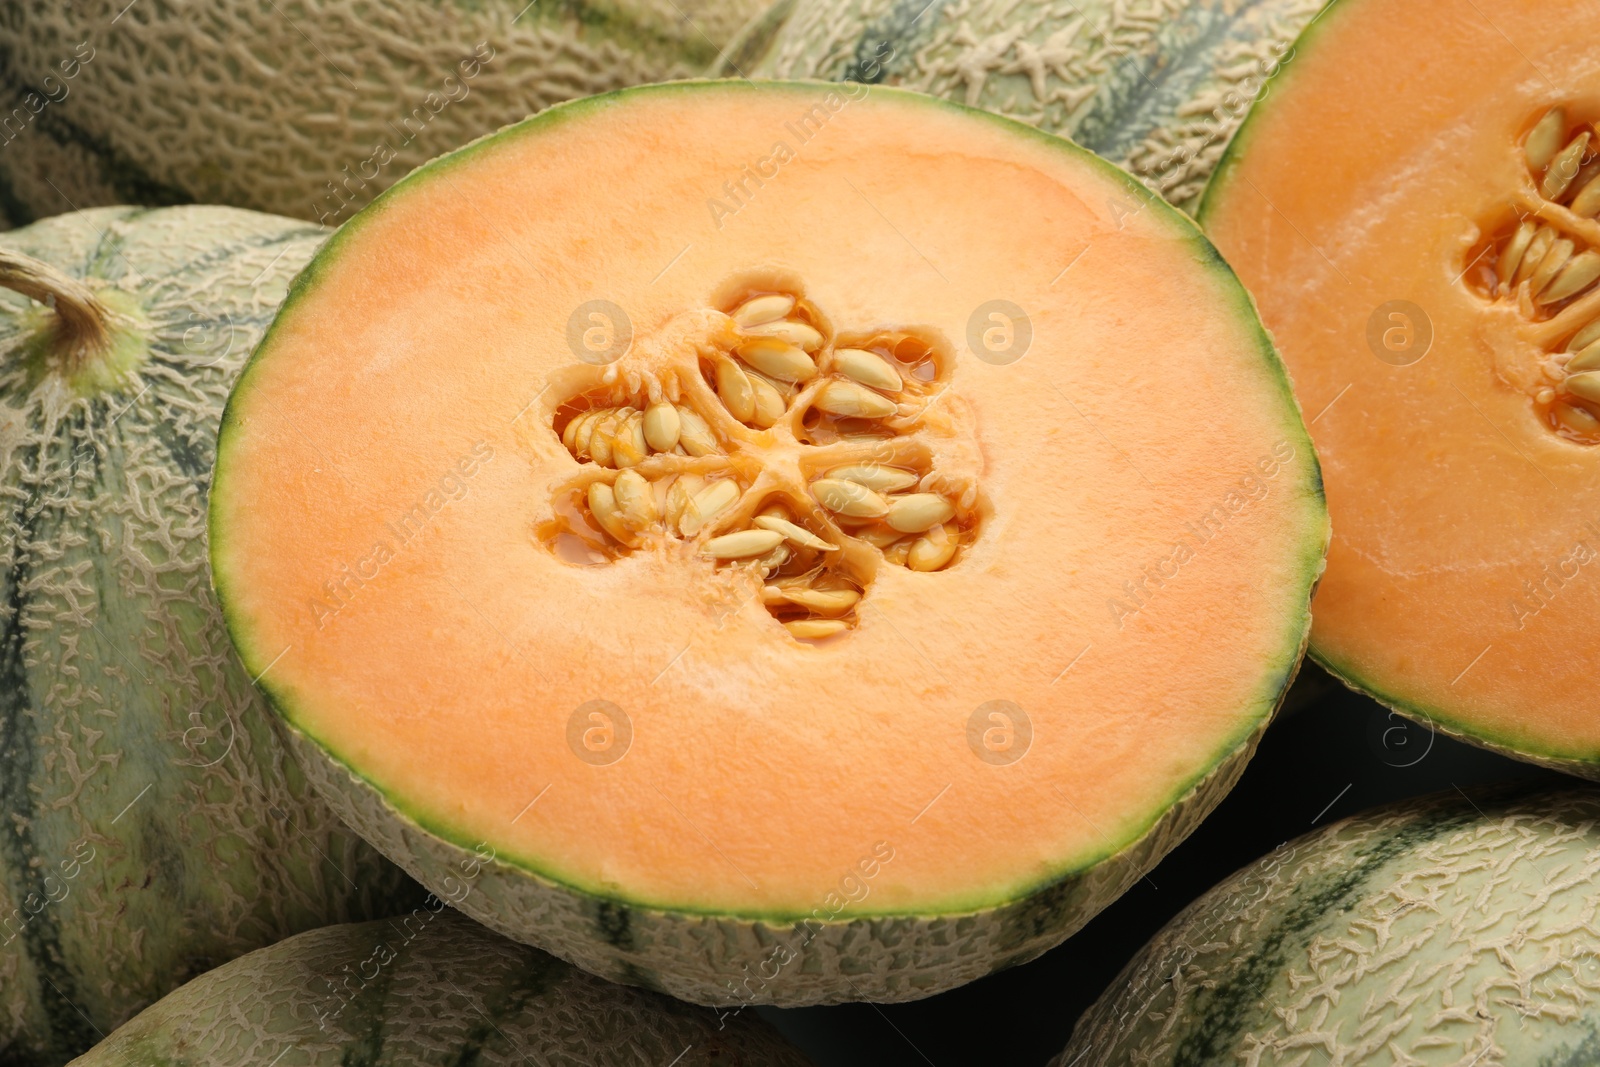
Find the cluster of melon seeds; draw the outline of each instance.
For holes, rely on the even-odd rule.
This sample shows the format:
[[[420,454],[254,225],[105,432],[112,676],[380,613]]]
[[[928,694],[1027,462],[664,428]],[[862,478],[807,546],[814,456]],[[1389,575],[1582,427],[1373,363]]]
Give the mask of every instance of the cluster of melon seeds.
[[[838,335],[815,307],[793,292],[752,292],[711,314],[711,338],[698,347],[685,370],[574,397],[556,411],[552,427],[580,467],[573,481],[558,488],[557,522],[544,528],[540,539],[572,562],[608,562],[640,550],[667,551],[688,542],[699,561],[718,570],[741,569],[757,576],[760,601],[795,639],[822,640],[854,627],[858,608],[879,565],[930,573],[950,566],[976,531],[977,490],[969,480],[947,478],[932,469],[931,451],[918,432],[947,384],[951,354],[933,340],[902,329]]]
[[[1600,162],[1600,140],[1591,124],[1572,124],[1564,106],[1548,110],[1527,133],[1522,148],[1528,169],[1528,184],[1513,195],[1518,220],[1502,228],[1480,257],[1477,286],[1489,299],[1511,302],[1529,322],[1549,325],[1541,335],[1546,351],[1533,397],[1545,423],[1562,436],[1592,444],[1600,443],[1600,286]]]

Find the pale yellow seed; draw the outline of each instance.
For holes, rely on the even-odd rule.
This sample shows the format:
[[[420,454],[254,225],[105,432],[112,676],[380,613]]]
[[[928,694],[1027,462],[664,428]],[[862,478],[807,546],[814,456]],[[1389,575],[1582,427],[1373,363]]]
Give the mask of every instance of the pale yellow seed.
[[[804,323],[792,320],[782,320],[747,328],[746,333],[779,339],[809,352],[815,351],[823,343],[822,335],[814,328]]]
[[[604,482],[595,482],[590,485],[587,492],[587,500],[590,511],[605,532],[618,541],[628,545],[632,539],[632,534],[624,521],[616,502],[612,487]]]
[[[914,571],[927,572],[936,571],[948,564],[955,554],[959,541],[953,529],[949,526],[942,525],[931,529],[912,543],[909,549],[906,562],[908,567]]]
[[[1600,341],[1597,341],[1576,352],[1566,364],[1565,369],[1567,373],[1574,373],[1587,371],[1600,370]]]
[[[1529,293],[1536,298],[1568,262],[1574,247],[1574,241],[1563,238],[1553,243],[1532,275],[1529,284]]]
[[[779,293],[752,298],[741,305],[732,312],[731,316],[738,325],[745,327],[757,326],[785,318],[795,307],[795,297]]]
[[[1561,147],[1561,139],[1565,133],[1567,124],[1564,108],[1558,106],[1547,112],[1529,133],[1525,143],[1525,157],[1530,167],[1536,172],[1542,171]]]
[[[776,500],[763,506],[757,514],[758,518],[763,517],[773,517],[788,520],[793,520],[793,512],[782,500]]]
[[[1600,253],[1589,249],[1570,259],[1551,283],[1539,294],[1538,303],[1553,303],[1579,293],[1600,278]]]
[[[845,417],[882,418],[895,414],[897,408],[894,402],[873,391],[853,382],[835,380],[827,382],[817,393],[814,402],[817,408],[828,413]]]
[[[859,529],[853,532],[854,536],[880,549],[885,549],[899,540],[904,535],[890,527],[879,525],[875,525]]]
[[[786,407],[785,399],[775,386],[764,378],[754,375],[747,375],[754,395],[754,413],[751,421],[756,427],[765,429],[775,424],[784,414]]]
[[[1587,371],[1574,374],[1565,379],[1564,386],[1568,392],[1585,400],[1600,403],[1600,371]]]
[[[643,429],[646,441],[655,452],[671,452],[678,445],[681,426],[681,420],[677,409],[669,402],[662,400],[653,403],[646,409],[643,421]]]
[[[903,381],[896,369],[886,360],[873,352],[857,349],[845,348],[834,351],[832,367],[855,381],[875,389],[896,392],[903,388]]]
[[[1600,419],[1586,408],[1580,406],[1563,403],[1558,403],[1552,406],[1552,411],[1558,421],[1566,428],[1580,434],[1587,435],[1600,434]]]
[[[777,379],[792,382],[805,382],[816,376],[817,369],[813,358],[799,347],[779,338],[762,337],[743,342],[735,348],[739,357],[761,372]]]
[[[619,468],[629,468],[635,466],[649,456],[649,451],[643,429],[643,412],[634,411],[617,428],[613,436],[612,457],[614,465]]]
[[[884,549],[885,562],[898,566],[906,566],[908,562],[910,549],[914,542],[913,538],[905,538]]]
[[[859,483],[881,493],[897,492],[911,487],[917,483],[918,477],[915,473],[898,468],[874,464],[852,464],[829,469],[827,476],[833,479],[843,479]]]
[[[1502,286],[1509,284],[1517,269],[1533,237],[1538,229],[1538,224],[1531,220],[1525,220],[1519,225],[1496,264],[1496,272]]]
[[[1541,182],[1541,194],[1550,200],[1558,200],[1567,190],[1580,168],[1583,155],[1587,148],[1590,134],[1585,130],[1572,139],[1550,163]]]
[[[654,493],[651,484],[635,470],[624,470],[616,479],[613,485],[613,491],[615,502],[625,523],[634,530],[641,530],[655,523],[658,517]]]
[[[860,600],[860,595],[857,591],[849,589],[824,590],[801,588],[780,588],[782,599],[787,602],[825,616],[836,616],[844,614],[851,610]]]
[[[679,522],[680,531],[684,537],[691,537],[735,502],[740,494],[737,485],[731,478],[711,483],[692,495]]]
[[[826,551],[835,551],[837,547],[787,519],[774,515],[761,514],[755,517],[753,521],[757,527],[778,533],[787,540],[799,546]]]
[[[802,619],[782,623],[791,635],[798,639],[820,639],[833,636],[849,628],[849,624],[841,620],[831,619]]]
[[[1572,200],[1569,206],[1574,213],[1583,218],[1591,218],[1600,212],[1600,177],[1596,177],[1589,180],[1578,192]]]
[[[920,533],[951,519],[955,513],[955,507],[943,497],[932,493],[916,493],[895,498],[891,503],[885,521],[893,528],[905,533]]]
[[[691,502],[691,493],[684,480],[680,477],[668,488],[663,512],[666,523],[672,527],[678,527]]]
[[[1572,351],[1577,351],[1585,348],[1600,339],[1600,318],[1596,318],[1583,327],[1568,343],[1567,348]]]
[[[817,500],[828,510],[842,515],[867,518],[878,518],[888,513],[890,505],[883,497],[865,486],[855,482],[837,479],[820,479],[811,483],[810,487]]]
[[[588,444],[590,456],[597,464],[608,467],[612,465],[613,432],[618,422],[627,417],[621,414],[622,409],[615,409],[608,412],[596,420],[594,427],[590,432]]]
[[[748,377],[733,359],[725,359],[717,364],[715,374],[718,395],[728,412],[738,421],[748,423],[753,418],[755,410],[755,396]]]
[[[583,413],[579,413],[568,420],[563,430],[561,439],[564,446],[570,451],[574,451],[576,433],[584,416]]]
[[[1548,226],[1541,225],[1536,232],[1519,264],[1512,284],[1517,284],[1532,275],[1556,238],[1555,232]]]
[[[702,553],[715,559],[739,559],[762,555],[779,546],[783,540],[783,536],[777,532],[765,530],[744,530],[711,538],[702,546]]]
[[[677,411],[680,418],[680,429],[679,442],[689,456],[696,457],[720,454],[720,449],[708,423],[696,412],[684,406],[678,406]]]
[[[577,417],[572,447],[574,454],[580,458],[589,457],[593,431],[603,416],[609,413],[609,409],[592,409]]]

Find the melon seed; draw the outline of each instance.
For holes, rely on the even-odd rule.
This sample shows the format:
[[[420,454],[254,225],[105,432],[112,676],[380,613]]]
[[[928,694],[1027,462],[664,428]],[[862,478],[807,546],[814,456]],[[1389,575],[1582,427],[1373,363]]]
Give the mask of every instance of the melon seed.
[[[612,449],[613,464],[619,468],[630,468],[643,461],[650,453],[643,430],[643,412],[635,411],[619,424],[613,436]]]
[[[720,454],[720,449],[708,423],[696,411],[679,405],[676,409],[680,420],[679,442],[690,457],[697,457]]]
[[[835,350],[833,358],[833,367],[856,382],[876,389],[894,392],[904,387],[901,376],[888,361],[874,353],[859,349],[846,348]]]
[[[1529,293],[1537,297],[1567,263],[1574,248],[1573,241],[1563,238],[1552,243],[1539,265],[1532,275],[1529,286]]]
[[[590,456],[599,466],[611,467],[612,455],[612,432],[619,419],[619,412],[623,409],[611,409],[597,419],[589,437],[589,448]]]
[[[1573,373],[1585,371],[1600,370],[1600,342],[1596,342],[1578,351],[1570,358],[1565,367],[1566,373]]]
[[[690,497],[679,523],[680,533],[687,538],[693,536],[706,524],[735,502],[739,495],[738,485],[730,479],[724,479],[707,485]]]
[[[625,523],[634,530],[640,530],[654,523],[658,517],[654,494],[650,483],[635,470],[624,470],[616,479],[613,485],[614,501]]]
[[[1497,264],[1496,270],[1501,286],[1508,285],[1516,272],[1529,245],[1538,228],[1538,224],[1531,220],[1524,220],[1518,227],[1509,241]]]
[[[826,616],[839,616],[849,611],[860,601],[860,594],[854,590],[848,589],[827,590],[777,587],[782,600]]]
[[[764,429],[773,426],[782,416],[786,408],[786,401],[773,384],[761,376],[750,374],[748,378],[753,391],[754,403],[754,413],[751,420],[756,427]]]
[[[811,483],[810,487],[817,500],[828,510],[842,515],[869,518],[881,517],[888,513],[890,504],[874,491],[856,482],[836,479],[820,479]]]
[[[633,536],[627,527],[617,506],[612,486],[598,481],[590,484],[587,493],[587,501],[591,512],[604,531],[616,540],[625,544],[630,543]]]
[[[1600,177],[1596,177],[1589,180],[1578,192],[1574,197],[1569,206],[1573,213],[1583,218],[1591,218],[1600,212]]]
[[[574,455],[580,458],[590,457],[593,431],[602,417],[608,413],[609,409],[592,409],[578,417],[573,442]]]
[[[800,526],[779,516],[762,514],[753,518],[754,525],[762,529],[778,533],[784,538],[799,546],[826,551],[836,550],[837,546],[833,545]]]
[[[779,546],[783,540],[782,533],[766,530],[744,530],[719,536],[706,541],[702,549],[703,554],[719,559],[736,559],[762,555]]]
[[[829,479],[843,479],[856,482],[881,493],[890,493],[909,488],[917,483],[918,477],[915,473],[898,468],[874,464],[854,464],[833,468],[826,473]]]
[[[792,320],[781,320],[748,328],[747,333],[781,340],[808,352],[814,351],[821,346],[823,339],[821,334],[814,328],[804,323]]]
[[[892,528],[879,524],[858,529],[853,532],[853,536],[870,544],[879,549],[885,549],[899,540],[903,536],[900,532]]]
[[[1513,284],[1518,284],[1534,272],[1555,238],[1555,232],[1548,226],[1540,225],[1530,242],[1525,253],[1520,262],[1513,280]]]
[[[1530,167],[1536,172],[1543,170],[1558,150],[1566,128],[1566,119],[1564,108],[1557,106],[1546,113],[1529,133],[1525,143],[1525,157]]]
[[[740,358],[763,373],[784,381],[805,382],[816,376],[817,369],[814,361],[805,351],[783,339],[772,337],[759,337],[742,343],[735,348]]]
[[[718,395],[728,412],[738,421],[746,423],[751,422],[755,412],[755,395],[748,377],[736,362],[730,358],[721,360],[716,367],[715,376]]]
[[[920,533],[951,519],[955,513],[954,506],[943,497],[932,493],[917,493],[898,497],[891,503],[885,519],[891,527],[904,533]]]
[[[1564,194],[1576,175],[1589,140],[1589,131],[1584,131],[1572,139],[1569,143],[1550,163],[1541,184],[1541,193],[1549,200],[1557,200]]]
[[[853,382],[834,380],[826,383],[817,393],[814,402],[818,409],[838,416],[868,418],[883,418],[895,414],[897,408],[894,402],[873,391]]]
[[[910,548],[914,542],[911,538],[906,538],[896,542],[884,551],[885,562],[897,566],[907,566]]]
[[[791,635],[798,639],[820,639],[832,636],[848,629],[848,623],[834,619],[803,619],[782,623]]]
[[[1600,371],[1586,371],[1569,376],[1564,383],[1566,390],[1576,396],[1589,401],[1600,403]]]
[[[1571,338],[1567,346],[1569,350],[1576,351],[1584,349],[1597,340],[1600,340],[1600,316],[1586,325]]]
[[[783,294],[772,294],[755,297],[746,301],[732,312],[731,316],[738,325],[745,327],[757,326],[781,319],[788,315],[795,305],[795,297]]]
[[[655,452],[671,452],[679,442],[681,422],[677,409],[669,402],[663,400],[652,403],[646,410],[643,421],[643,429],[646,441]]]
[[[906,563],[911,570],[925,572],[936,571],[948,564],[955,553],[959,540],[950,526],[941,525],[930,529],[912,543],[908,551]]]
[[[1553,303],[1579,293],[1600,277],[1600,253],[1589,249],[1570,259],[1551,283],[1538,297],[1538,303]]]
[[[1551,408],[1558,422],[1566,428],[1580,434],[1587,435],[1600,434],[1600,419],[1584,407],[1563,403],[1557,403]]]
[[[666,522],[669,527],[678,527],[690,504],[691,496],[683,477],[674,480],[667,490],[663,513]]]

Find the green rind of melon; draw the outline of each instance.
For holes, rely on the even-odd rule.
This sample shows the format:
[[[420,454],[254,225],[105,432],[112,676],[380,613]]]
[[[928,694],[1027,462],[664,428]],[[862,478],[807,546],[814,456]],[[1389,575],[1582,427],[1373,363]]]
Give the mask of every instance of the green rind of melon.
[[[778,0],[730,45],[715,73],[774,78],[814,78],[894,85],[982,107],[1069,138],[1121,165],[1180,208],[1189,209],[1266,77],[1298,33],[1319,11],[1324,0],[1155,0],[1141,12],[1115,0],[1083,0],[1062,6],[1043,0],[812,0]]]
[[[1368,812],[1299,838],[1222,882],[1179,914],[1135,957],[1082,1018],[1054,1067],[1094,1067],[1138,1063],[1153,1067],[1183,1067],[1240,1062],[1271,1067],[1299,1064],[1312,1046],[1330,1063],[1479,1063],[1577,1067],[1600,1053],[1600,942],[1593,933],[1593,879],[1600,870],[1600,793],[1591,788],[1534,789],[1522,786],[1471,796],[1453,791]]]
[[[1307,652],[1311,658],[1348,688],[1370,698],[1432,731],[1506,756],[1590,780],[1600,781],[1600,750],[1586,752],[1557,746],[1530,730],[1519,732],[1509,728],[1493,729],[1465,721],[1456,712],[1421,695],[1400,695],[1392,685],[1378,680],[1319,647],[1314,632]],[[1352,0],[1331,0],[1321,14],[1310,23],[1294,43],[1293,51],[1270,80],[1216,167],[1194,214],[1203,229],[1228,185],[1239,160],[1248,152],[1262,123],[1259,116],[1270,113],[1272,99],[1295,82],[1293,57],[1318,44],[1330,25],[1337,25],[1337,13],[1352,6]]]
[[[296,936],[233,961],[183,986],[133,1019],[75,1064],[80,1067],[213,1067],[224,1064],[299,1067],[314,1065],[376,1067],[491,1067],[518,1064],[584,1064],[590,1067],[805,1067],[806,1059],[752,1012],[726,1017],[651,993],[607,984],[537,950],[505,940],[451,911],[424,907],[396,919],[323,928]]]
[[[372,918],[411,906],[423,891],[335,819],[292,761],[273,731],[274,719],[234,654],[207,577],[204,523],[216,429],[227,393],[251,345],[263,334],[292,276],[325,238],[325,231],[294,220],[222,208],[112,209],[70,213],[0,236],[1,243],[87,281],[135,322],[133,331],[114,337],[114,371],[56,369],[37,341],[47,313],[8,290],[0,290],[0,610],[0,1034],[0,1063],[58,1065],[193,975],[290,934],[335,922]]]
[[[1308,462],[1306,483],[1295,487],[1309,515],[1302,560],[1305,606],[1287,617],[1283,661],[1263,668],[1264,686],[1237,733],[1223,742],[1207,767],[1109,837],[1102,850],[1067,860],[1042,879],[1027,884],[984,888],[916,914],[859,912],[828,922],[797,914],[708,910],[690,901],[623,901],[558,870],[548,859],[498,854],[486,864],[476,835],[404,800],[397,787],[374,780],[340,756],[296,719],[297,696],[266,670],[280,650],[257,648],[245,625],[230,609],[228,531],[218,526],[219,501],[227,498],[230,443],[242,430],[239,414],[273,349],[273,330],[260,342],[230,398],[219,439],[210,529],[214,581],[236,647],[279,713],[301,765],[345,821],[419,880],[485,925],[619,982],[646,986],[698,1003],[800,1005],[861,1000],[898,1001],[924,997],[1034,958],[1071,934],[1130,887],[1197,826],[1231,789],[1294,680],[1310,630],[1309,600],[1324,563],[1329,534],[1319,466],[1285,370],[1236,276],[1193,223],[1117,167],[1068,141],[997,115],[909,91],[877,88],[903,102],[971,115],[1062,152],[1116,180],[1140,209],[1153,211],[1192,244],[1199,264],[1222,275],[1242,319],[1252,325],[1262,360],[1283,401],[1282,435]],[[417,186],[506,140],[526,137],[639,94],[818,92],[814,83],[726,81],[644,86],[560,105],[418,168],[335,234],[293,283],[273,329],[287,320],[362,227]],[[753,972],[781,956],[780,980],[744,985]]]
[[[226,204],[337,224],[414,165],[556,102],[641,83],[698,75],[762,5],[762,0],[426,0],[212,1],[203,8],[97,0],[65,5],[48,0],[9,0],[0,7],[7,33],[0,54],[0,209],[15,225],[78,207],[123,203],[165,205],[194,202]],[[494,57],[468,79],[458,66],[482,44]]]

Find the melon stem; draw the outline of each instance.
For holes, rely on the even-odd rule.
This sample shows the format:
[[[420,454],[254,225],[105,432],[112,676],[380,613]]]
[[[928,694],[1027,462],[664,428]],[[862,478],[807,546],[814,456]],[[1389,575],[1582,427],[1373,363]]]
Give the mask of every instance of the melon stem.
[[[0,248],[0,285],[45,306],[45,319],[33,335],[28,357],[34,373],[55,373],[83,394],[121,383],[143,347],[139,322],[84,282],[45,262],[12,249]]]

